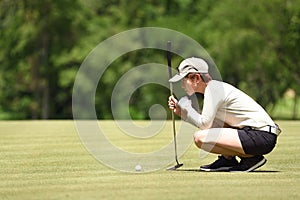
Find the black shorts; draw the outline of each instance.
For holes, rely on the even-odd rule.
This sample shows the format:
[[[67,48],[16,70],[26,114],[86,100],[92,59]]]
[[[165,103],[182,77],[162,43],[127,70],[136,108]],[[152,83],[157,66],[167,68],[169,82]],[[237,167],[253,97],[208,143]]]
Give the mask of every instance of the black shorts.
[[[250,127],[245,127],[242,129],[238,129],[238,133],[243,149],[246,154],[253,155],[262,155],[267,154],[272,151],[276,144],[277,139],[277,135],[264,131],[255,130]]]

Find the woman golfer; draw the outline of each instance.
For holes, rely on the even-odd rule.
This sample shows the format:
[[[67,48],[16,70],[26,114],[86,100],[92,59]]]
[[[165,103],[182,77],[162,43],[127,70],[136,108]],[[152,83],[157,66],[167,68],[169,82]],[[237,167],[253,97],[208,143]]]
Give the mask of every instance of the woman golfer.
[[[217,160],[211,164],[202,166],[199,168],[204,171],[220,171],[243,172],[250,172],[260,167],[267,162],[263,155],[267,154],[272,151],[275,146],[277,138],[281,131],[279,127],[274,122],[262,107],[246,94],[229,84],[212,79],[208,72],[208,64],[202,59],[193,57],[183,60],[178,67],[178,73],[168,81],[173,82],[182,81],[182,86],[188,96],[184,96],[178,101],[174,96],[170,96],[168,103],[170,109],[184,120],[201,129],[194,134],[194,141],[197,147],[211,153],[220,154]],[[189,96],[195,93],[200,93],[204,94],[202,113],[197,112],[192,106]],[[240,162],[236,159],[236,155],[240,158]]]

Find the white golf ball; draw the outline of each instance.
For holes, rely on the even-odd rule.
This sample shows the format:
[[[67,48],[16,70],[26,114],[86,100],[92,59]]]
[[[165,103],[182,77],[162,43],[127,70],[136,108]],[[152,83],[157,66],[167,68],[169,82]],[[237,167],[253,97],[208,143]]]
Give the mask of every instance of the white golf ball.
[[[141,165],[136,165],[135,168],[136,171],[141,171],[142,169]]]

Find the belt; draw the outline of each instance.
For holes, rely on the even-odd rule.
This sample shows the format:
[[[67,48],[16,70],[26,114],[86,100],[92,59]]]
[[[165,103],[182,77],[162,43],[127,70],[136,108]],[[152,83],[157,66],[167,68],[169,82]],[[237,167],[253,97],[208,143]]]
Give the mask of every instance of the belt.
[[[272,133],[278,136],[281,132],[281,130],[277,124],[274,125],[276,126],[272,126],[268,125],[263,127],[257,128],[253,127],[253,129],[261,131],[265,131],[271,133]]]

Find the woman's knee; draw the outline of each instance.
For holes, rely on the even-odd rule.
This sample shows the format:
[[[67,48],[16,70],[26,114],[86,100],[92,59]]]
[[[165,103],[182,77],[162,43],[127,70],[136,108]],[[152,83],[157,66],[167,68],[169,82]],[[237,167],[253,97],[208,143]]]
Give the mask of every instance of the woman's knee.
[[[200,131],[196,131],[194,134],[194,142],[198,147],[202,147],[201,146],[204,142],[205,138],[207,134],[207,131],[206,130],[202,130]]]

